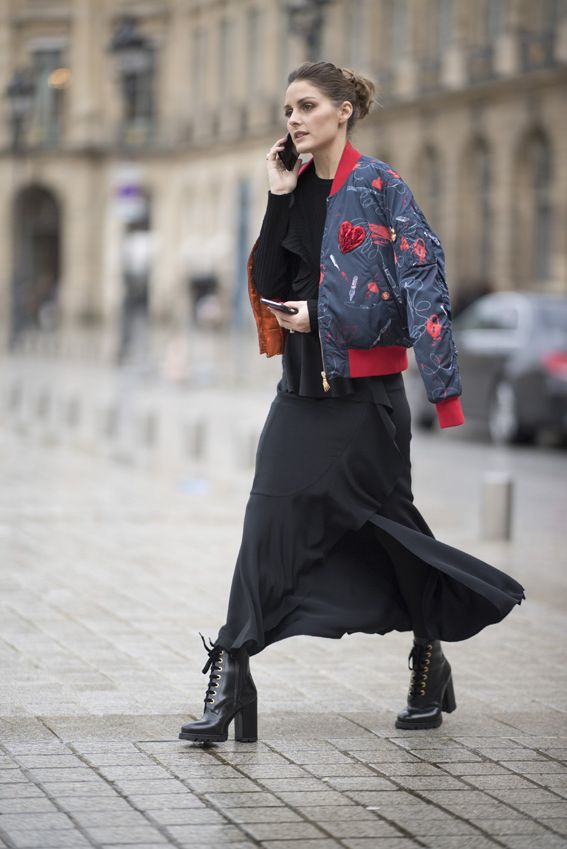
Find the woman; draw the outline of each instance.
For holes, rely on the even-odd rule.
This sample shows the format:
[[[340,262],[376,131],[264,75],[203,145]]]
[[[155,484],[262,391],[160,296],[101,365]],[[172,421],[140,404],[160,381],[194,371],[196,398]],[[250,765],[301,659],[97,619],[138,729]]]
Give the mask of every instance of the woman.
[[[304,64],[289,75],[285,107],[287,126],[299,154],[312,153],[312,159],[286,170],[279,156],[286,139],[278,139],[266,156],[269,183],[268,204],[261,231],[248,262],[250,294],[263,353],[283,353],[283,374],[259,441],[254,479],[244,521],[242,542],[232,582],[226,622],[209,648],[204,673],[210,670],[203,717],[182,727],[180,739],[223,742],[233,717],[237,741],[257,740],[257,695],[247,659],[272,643],[298,633],[337,638],[346,633],[413,630],[408,701],[394,723],[404,729],[434,728],[456,705],[450,667],[439,640],[461,640],[502,619],[524,596],[520,584],[482,561],[437,540],[412,501],[410,452],[411,426],[402,373],[407,367],[407,349],[412,346],[426,387],[442,428],[462,425],[461,392],[441,246],[401,177],[384,162],[357,152],[348,139],[355,122],[369,112],[374,90],[372,82],[348,69],[324,62]],[[260,297],[281,301],[297,311],[290,315],[262,304]]]

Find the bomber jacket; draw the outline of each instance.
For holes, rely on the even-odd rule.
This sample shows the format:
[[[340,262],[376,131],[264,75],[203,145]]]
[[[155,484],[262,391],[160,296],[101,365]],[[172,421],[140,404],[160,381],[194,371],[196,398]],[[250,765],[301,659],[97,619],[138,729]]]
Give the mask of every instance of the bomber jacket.
[[[462,391],[451,324],[451,304],[445,278],[444,253],[439,239],[430,227],[409,188],[396,171],[379,159],[361,154],[347,139],[329,195],[321,250],[318,307],[317,311],[323,367],[322,384],[327,390],[329,380],[338,377],[352,378],[395,373],[408,369],[407,349],[412,347],[429,401],[435,404],[440,427],[456,426],[464,422],[460,399]],[[248,290],[259,334],[260,352],[270,356],[283,353],[286,331],[281,328],[272,312],[262,303],[254,284],[253,269],[256,240],[248,260]],[[315,162],[311,158],[299,171],[298,180]]]

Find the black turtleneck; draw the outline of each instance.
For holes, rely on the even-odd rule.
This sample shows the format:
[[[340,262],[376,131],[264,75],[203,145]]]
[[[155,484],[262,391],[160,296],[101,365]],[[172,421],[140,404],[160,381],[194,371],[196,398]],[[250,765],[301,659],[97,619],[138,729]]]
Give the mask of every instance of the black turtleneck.
[[[313,164],[299,178],[296,188],[292,193],[281,195],[268,194],[268,203],[254,257],[252,274],[256,290],[263,296],[280,300],[307,300],[311,329],[308,333],[285,334],[285,345],[283,357],[283,374],[277,390],[315,398],[348,396],[353,400],[373,400],[383,402],[382,378],[336,378],[331,381],[331,391],[324,392],[321,375],[323,367],[317,320],[317,305],[320,271],[320,251],[326,216],[326,201],[334,180],[318,178]]]

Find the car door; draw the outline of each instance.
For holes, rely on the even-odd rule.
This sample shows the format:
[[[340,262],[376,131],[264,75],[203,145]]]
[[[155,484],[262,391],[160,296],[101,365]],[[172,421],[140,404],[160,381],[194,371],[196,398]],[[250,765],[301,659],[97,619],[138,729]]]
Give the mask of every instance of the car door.
[[[525,311],[520,297],[506,293],[501,293],[482,297],[467,308],[454,322],[455,339],[459,353],[459,366],[463,388],[462,402],[464,413],[476,418],[486,418],[492,389],[498,376],[504,371],[506,362],[525,341],[525,330],[521,317]]]

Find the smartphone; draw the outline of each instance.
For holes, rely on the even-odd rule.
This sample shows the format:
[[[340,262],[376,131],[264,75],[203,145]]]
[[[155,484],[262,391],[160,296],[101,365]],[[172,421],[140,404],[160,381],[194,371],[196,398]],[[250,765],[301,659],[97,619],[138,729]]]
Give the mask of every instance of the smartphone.
[[[288,132],[283,150],[278,151],[278,155],[287,170],[292,171],[299,157],[299,154],[294,144],[291,134]]]
[[[298,309],[294,307],[290,307],[280,302],[267,299],[262,297],[260,301],[273,309],[283,312],[287,314],[298,314]]]

